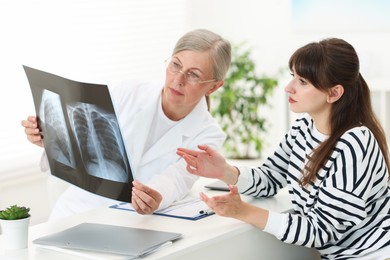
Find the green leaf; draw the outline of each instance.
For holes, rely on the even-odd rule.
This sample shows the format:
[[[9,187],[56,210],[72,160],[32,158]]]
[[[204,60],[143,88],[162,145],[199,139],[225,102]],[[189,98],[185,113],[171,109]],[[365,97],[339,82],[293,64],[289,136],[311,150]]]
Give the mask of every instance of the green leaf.
[[[12,205],[4,210],[1,210],[0,213],[0,219],[9,220],[14,220],[26,218],[30,216],[29,212],[30,210],[30,208],[22,207],[16,205]]]
[[[260,157],[264,144],[264,136],[266,135],[268,122],[260,113],[262,107],[269,106],[269,99],[272,94],[274,89],[278,86],[278,78],[262,75],[260,77],[257,71],[255,62],[251,56],[252,52],[251,48],[246,47],[246,42],[232,45],[232,63],[224,82],[224,86],[216,91],[212,96],[212,102],[211,113],[219,123],[227,135],[226,141],[224,145],[224,151],[225,155],[231,158],[245,158],[252,157],[256,158]]]

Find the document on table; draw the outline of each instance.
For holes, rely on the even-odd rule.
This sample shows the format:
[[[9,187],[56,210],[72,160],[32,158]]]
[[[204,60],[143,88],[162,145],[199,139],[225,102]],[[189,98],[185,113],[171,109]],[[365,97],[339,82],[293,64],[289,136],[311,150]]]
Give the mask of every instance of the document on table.
[[[187,198],[180,201],[174,203],[169,207],[165,209],[157,211],[153,214],[158,215],[185,219],[192,220],[197,220],[214,214],[203,201],[198,198],[187,197]],[[126,202],[121,203],[110,206],[110,208],[118,209],[123,210],[135,211],[131,204]]]

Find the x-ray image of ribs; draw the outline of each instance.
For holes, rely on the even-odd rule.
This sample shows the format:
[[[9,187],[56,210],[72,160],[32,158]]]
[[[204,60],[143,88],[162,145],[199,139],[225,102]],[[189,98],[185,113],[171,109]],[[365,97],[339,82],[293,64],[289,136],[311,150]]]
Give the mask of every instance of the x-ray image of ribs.
[[[45,147],[47,150],[47,152],[51,154],[53,159],[64,164],[69,166],[75,169],[75,161],[72,150],[68,131],[66,125],[59,95],[58,94],[48,90],[44,90],[42,93],[42,97],[41,102],[39,109],[39,114],[40,124],[43,131]]]
[[[128,174],[127,169],[129,169],[126,158],[125,149],[121,137],[119,127],[114,114],[104,111],[95,105],[84,103],[76,103],[67,107],[70,123],[78,145],[82,159],[88,174],[98,177],[114,181],[126,183],[128,180]]]

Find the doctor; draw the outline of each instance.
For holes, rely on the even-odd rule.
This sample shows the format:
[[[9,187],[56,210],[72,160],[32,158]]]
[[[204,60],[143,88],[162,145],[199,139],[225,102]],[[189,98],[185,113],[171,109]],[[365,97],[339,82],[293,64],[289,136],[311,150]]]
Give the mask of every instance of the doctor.
[[[225,135],[208,111],[207,97],[225,84],[223,80],[229,68],[231,60],[231,47],[229,42],[213,32],[203,29],[198,29],[187,33],[178,40],[171,56],[166,62],[166,75],[165,84],[159,85],[144,82],[126,81],[110,87],[111,93],[124,140],[135,173],[132,194],[132,205],[139,214],[151,214],[155,211],[167,207],[174,202],[183,198],[188,192],[198,177],[187,172],[185,161],[176,154],[176,148],[181,147],[188,147],[195,149],[197,144],[202,143],[206,144],[217,149],[221,147],[225,139]],[[70,186],[58,199],[52,211],[50,219],[62,217],[102,206],[108,206],[119,202],[86,191],[75,186]],[[29,141],[43,147],[43,138],[39,131],[36,116],[30,116],[21,122]],[[42,169],[48,169],[47,160],[44,156],[41,165]]]

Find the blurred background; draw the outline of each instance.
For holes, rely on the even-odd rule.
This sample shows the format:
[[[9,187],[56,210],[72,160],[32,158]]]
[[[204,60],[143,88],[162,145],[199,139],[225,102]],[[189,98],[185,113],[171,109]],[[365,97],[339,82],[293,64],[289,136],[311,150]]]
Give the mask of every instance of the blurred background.
[[[170,56],[175,42],[187,31],[198,28],[205,28],[216,32],[234,43],[246,42],[253,50],[253,57],[256,62],[258,73],[278,77],[279,84],[270,100],[271,107],[267,108],[270,131],[264,151],[265,156],[272,151],[284,135],[293,117],[288,110],[284,86],[290,78],[287,63],[292,51],[307,43],[329,37],[341,37],[352,44],[360,55],[362,73],[372,90],[375,110],[386,129],[388,138],[390,134],[390,10],[390,2],[383,0],[173,0],[15,0],[0,2],[0,70],[1,88],[0,101],[2,123],[0,141],[0,207],[11,199],[1,196],[1,192],[8,189],[14,195],[21,192],[12,190],[24,180],[41,183],[42,174],[39,169],[39,162],[42,150],[27,141],[20,122],[29,115],[36,114],[29,85],[21,65],[26,65],[71,79],[85,82],[105,84],[111,81],[129,78],[158,81],[162,81],[165,75],[164,60]],[[25,188],[24,195],[39,195]]]

